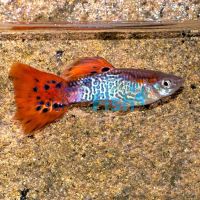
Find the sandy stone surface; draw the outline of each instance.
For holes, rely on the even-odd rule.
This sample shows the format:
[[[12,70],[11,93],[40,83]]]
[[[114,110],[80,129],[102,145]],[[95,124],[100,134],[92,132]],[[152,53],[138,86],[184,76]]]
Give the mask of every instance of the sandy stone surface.
[[[99,21],[106,20],[110,21],[123,20],[125,21],[132,20],[177,20],[196,19],[200,17],[200,4],[199,0],[61,0],[57,1],[47,0],[22,0],[18,1],[12,0],[0,0],[0,21],[21,21],[32,22],[67,21]]]
[[[0,173],[0,200],[26,199],[35,200],[66,199],[75,200],[112,199],[116,200],[139,199],[200,199],[200,54],[200,37],[194,32],[183,32],[171,34],[118,34],[100,33],[91,35],[66,33],[24,33],[20,32],[14,33],[5,32],[0,34]],[[102,110],[95,112],[90,108],[73,108],[60,120],[40,131],[33,137],[24,137],[19,123],[12,120],[16,109],[14,101],[13,86],[7,75],[13,62],[18,61],[28,64],[42,70],[58,74],[64,70],[66,66],[75,60],[86,56],[102,56],[117,67],[142,68],[157,70],[175,74],[184,78],[185,82],[183,90],[178,94],[155,105],[131,112],[106,112]],[[51,2],[47,7],[47,1],[13,1],[5,0],[0,2],[0,21],[18,19],[16,20],[32,21],[64,19],[73,20],[92,20],[119,19],[128,20],[145,19],[149,20],[176,19],[198,19],[200,1],[119,1],[115,4],[111,1],[59,1],[59,3]],[[30,10],[29,15],[24,12],[10,15],[20,9]],[[97,4],[99,8],[99,19],[96,14]],[[158,15],[162,6],[164,6],[163,13]],[[107,16],[105,8],[110,11],[111,15]],[[87,12],[81,11],[83,5]],[[61,13],[59,8],[66,8]],[[172,9],[175,4],[176,9]],[[62,52],[62,56],[58,56]]]

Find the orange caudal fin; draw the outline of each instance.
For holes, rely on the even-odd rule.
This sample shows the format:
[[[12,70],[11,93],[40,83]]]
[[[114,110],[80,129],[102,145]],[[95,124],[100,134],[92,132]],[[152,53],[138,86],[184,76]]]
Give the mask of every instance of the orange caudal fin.
[[[88,57],[80,59],[79,60],[73,63],[69,66],[67,68],[63,73],[62,76],[63,78],[68,80],[70,77],[71,81],[73,79],[75,79],[89,75],[91,75],[105,72],[113,69],[114,67],[107,61],[103,58],[99,57]]]
[[[24,132],[28,134],[35,130],[40,129],[47,124],[61,117],[66,111],[67,102],[65,97],[64,88],[66,84],[65,80],[55,75],[48,73],[42,72],[31,67],[27,65],[19,63],[16,63],[12,65],[9,76],[12,78],[14,84],[15,98],[17,109],[16,113],[15,118],[21,122],[23,126]]]

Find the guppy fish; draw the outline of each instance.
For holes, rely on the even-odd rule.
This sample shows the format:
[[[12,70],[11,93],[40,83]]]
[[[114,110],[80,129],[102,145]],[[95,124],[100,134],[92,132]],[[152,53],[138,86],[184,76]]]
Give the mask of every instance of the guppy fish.
[[[86,103],[92,103],[95,109],[101,105],[114,110],[126,110],[135,106],[140,106],[150,104],[164,97],[171,95],[181,87],[183,83],[183,79],[176,76],[156,71],[137,69],[114,68],[113,66],[104,59],[100,57],[93,57],[91,58],[84,58],[74,63],[64,71],[62,75],[58,76],[48,73],[40,71],[24,64],[18,63],[13,64],[10,71],[10,76],[13,80],[17,110],[15,116],[17,120],[21,121],[25,133],[30,133],[33,131],[40,129],[47,124],[61,117],[67,110],[70,105]]]

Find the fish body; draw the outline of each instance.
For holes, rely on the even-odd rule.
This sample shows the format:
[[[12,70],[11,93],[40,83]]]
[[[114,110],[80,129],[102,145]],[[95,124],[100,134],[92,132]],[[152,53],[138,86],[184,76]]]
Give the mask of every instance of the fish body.
[[[157,72],[149,70],[131,69],[113,69],[112,71],[91,76],[87,76],[78,80],[69,82],[66,88],[66,92],[68,95],[68,99],[69,103],[84,103],[88,102],[93,103],[107,105],[111,105],[111,107],[118,107],[113,110],[125,110],[130,107],[139,106],[150,104],[160,99],[164,96],[168,96],[175,92],[179,88],[182,83],[182,79],[176,76],[165,74],[161,72]],[[173,88],[161,88],[162,84],[158,82],[165,79],[173,79],[175,85]],[[166,91],[162,93],[162,89]]]
[[[71,65],[68,70],[64,71],[61,77],[48,73],[37,70],[27,65],[19,63],[14,64],[11,69],[10,75],[13,79],[15,92],[15,98],[17,107],[17,111],[15,117],[22,122],[25,133],[30,133],[41,128],[45,125],[61,117],[67,110],[70,105],[76,104],[89,103],[93,104],[93,109],[97,110],[98,106],[103,106],[114,111],[125,111],[130,108],[132,109],[136,106],[140,106],[150,104],[164,97],[172,94],[178,90],[183,84],[183,79],[173,75],[155,71],[136,69],[121,69],[115,68],[103,58],[96,57],[94,58],[85,58],[78,61]]]

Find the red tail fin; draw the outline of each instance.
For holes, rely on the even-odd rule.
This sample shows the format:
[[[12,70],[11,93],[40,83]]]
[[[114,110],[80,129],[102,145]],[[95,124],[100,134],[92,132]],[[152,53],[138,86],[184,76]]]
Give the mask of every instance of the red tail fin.
[[[25,133],[29,133],[35,130],[41,129],[45,125],[49,123],[62,116],[66,111],[67,99],[66,101],[64,90],[65,84],[65,80],[57,76],[52,74],[39,71],[27,65],[19,63],[16,63],[12,65],[10,73],[10,77],[13,78],[15,94],[15,98],[17,107],[15,118],[22,122],[23,128]]]

